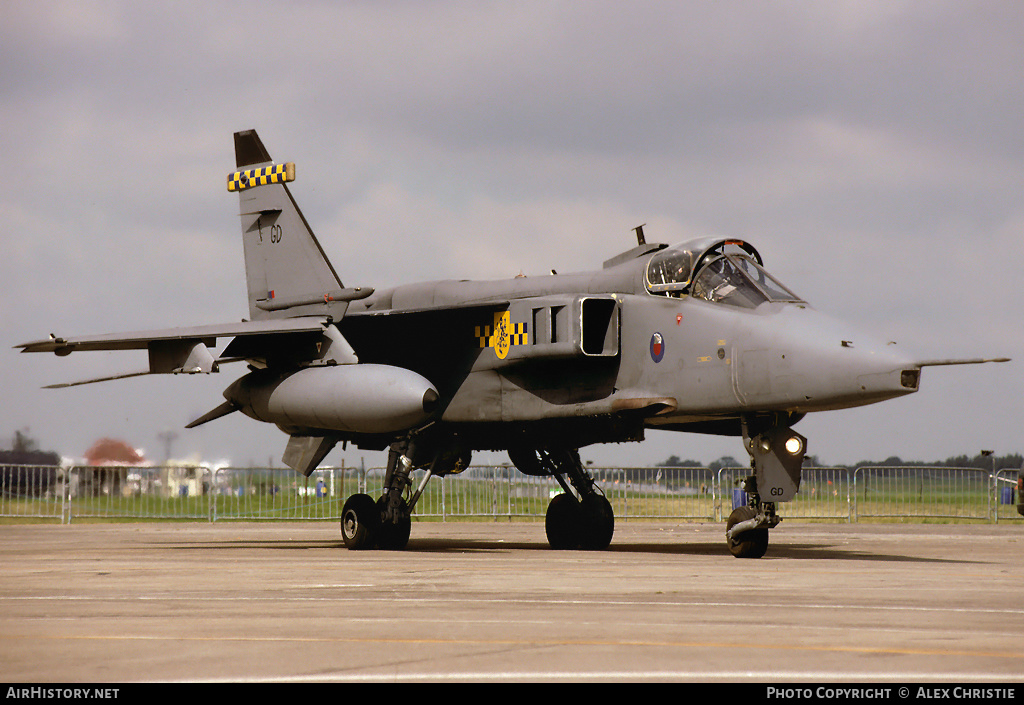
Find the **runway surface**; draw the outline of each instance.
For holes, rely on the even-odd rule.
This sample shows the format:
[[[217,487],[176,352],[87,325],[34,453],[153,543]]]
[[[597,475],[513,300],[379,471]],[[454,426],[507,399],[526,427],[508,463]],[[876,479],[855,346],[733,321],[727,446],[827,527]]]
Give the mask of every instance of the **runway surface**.
[[[990,525],[828,525],[785,522],[774,531],[766,558],[740,561],[727,553],[722,525],[619,522],[609,551],[554,551],[547,547],[542,523],[414,523],[412,541],[404,552],[347,552],[333,523],[284,523],[16,525],[0,526],[0,678],[5,682],[240,682],[485,681],[972,682],[1020,682],[1024,675],[1024,525],[1017,521]]]

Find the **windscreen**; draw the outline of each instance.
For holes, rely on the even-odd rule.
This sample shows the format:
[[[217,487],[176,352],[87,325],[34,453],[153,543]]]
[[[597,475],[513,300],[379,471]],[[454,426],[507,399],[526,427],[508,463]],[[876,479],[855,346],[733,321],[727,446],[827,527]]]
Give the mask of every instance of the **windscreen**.
[[[741,255],[722,255],[713,259],[703,267],[694,280],[690,293],[694,298],[702,298],[708,301],[746,308],[755,308],[766,301],[798,302],[802,300],[787,289],[749,258]]]

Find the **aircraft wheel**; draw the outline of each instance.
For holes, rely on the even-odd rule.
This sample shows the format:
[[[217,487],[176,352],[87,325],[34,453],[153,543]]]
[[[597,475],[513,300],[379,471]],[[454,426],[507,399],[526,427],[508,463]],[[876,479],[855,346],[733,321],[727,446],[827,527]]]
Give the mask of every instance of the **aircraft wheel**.
[[[579,530],[581,515],[580,504],[573,495],[562,493],[554,497],[549,504],[546,514],[545,523],[546,534],[550,545],[553,549],[576,549],[579,544]]]
[[[341,531],[343,540],[347,548],[353,550],[371,549],[375,545],[378,532],[381,524],[380,515],[375,502],[368,494],[356,494],[349,497],[346,501],[342,510],[341,521]]]
[[[386,550],[401,550],[406,547],[411,533],[411,518],[408,512],[408,506],[406,500],[401,498],[401,518],[395,523],[382,520],[377,533],[377,547]],[[376,503],[377,516],[383,516],[384,497]]]
[[[730,539],[727,539],[730,552],[737,558],[760,558],[765,555],[769,541],[769,529],[760,528],[746,531]],[[739,507],[730,514],[727,523],[727,531],[737,524],[753,518],[758,514],[752,507]]]
[[[582,498],[580,506],[582,520],[580,524],[581,529],[580,543],[582,548],[588,550],[602,550],[607,548],[611,542],[614,529],[614,513],[611,505],[605,496],[598,494],[590,494]]]

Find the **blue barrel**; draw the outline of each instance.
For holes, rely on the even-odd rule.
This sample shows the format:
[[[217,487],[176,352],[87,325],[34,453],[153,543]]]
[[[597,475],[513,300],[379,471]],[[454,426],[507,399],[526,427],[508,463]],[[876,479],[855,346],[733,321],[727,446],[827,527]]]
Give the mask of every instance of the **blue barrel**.
[[[1006,505],[1010,505],[1014,504],[1014,487],[1010,486],[1005,486],[1001,488],[1000,503]]]

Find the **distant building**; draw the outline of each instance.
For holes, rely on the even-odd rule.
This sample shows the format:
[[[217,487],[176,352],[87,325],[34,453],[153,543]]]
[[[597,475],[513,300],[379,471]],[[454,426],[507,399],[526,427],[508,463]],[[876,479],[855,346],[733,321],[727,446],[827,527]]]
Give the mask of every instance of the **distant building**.
[[[94,443],[85,453],[86,464],[94,466],[136,466],[146,464],[145,456],[139,451],[123,441],[109,438],[102,438]]]
[[[77,469],[78,488],[73,494],[100,495],[112,495],[131,494],[133,490],[132,483],[129,483],[129,469],[148,465],[143,453],[122,440],[107,438],[103,438],[96,441],[85,453],[85,467]]]

